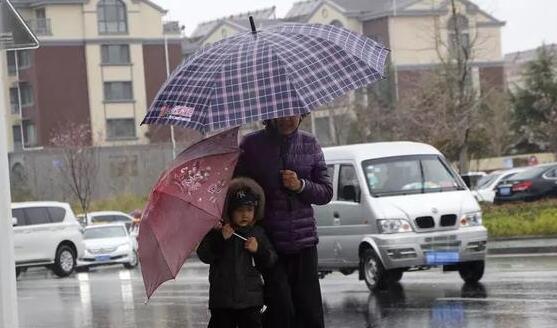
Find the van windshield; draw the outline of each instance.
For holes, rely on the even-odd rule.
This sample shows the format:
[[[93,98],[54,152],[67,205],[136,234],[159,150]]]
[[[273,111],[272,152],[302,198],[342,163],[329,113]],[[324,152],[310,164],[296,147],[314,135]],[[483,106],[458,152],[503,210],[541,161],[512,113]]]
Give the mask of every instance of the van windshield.
[[[460,190],[464,190],[465,188],[461,181],[456,178],[456,174],[451,171],[446,163],[439,157],[435,155],[420,155],[418,156],[404,156],[364,161],[362,165],[370,193],[375,197],[379,197],[401,195],[438,192]]]

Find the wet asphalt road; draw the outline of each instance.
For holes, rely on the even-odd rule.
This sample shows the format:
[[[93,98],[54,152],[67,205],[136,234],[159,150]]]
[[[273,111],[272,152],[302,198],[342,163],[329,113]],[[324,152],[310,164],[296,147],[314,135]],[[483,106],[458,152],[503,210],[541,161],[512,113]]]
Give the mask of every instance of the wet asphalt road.
[[[557,256],[538,256],[534,257],[491,257],[482,284],[473,286],[463,285],[457,273],[443,273],[438,270],[406,273],[400,284],[387,291],[371,294],[363,283],[357,280],[357,275],[344,276],[338,273],[329,275],[321,281],[326,323],[326,327],[452,327],[537,327],[557,327]],[[184,328],[205,327],[209,317],[207,309],[208,290],[207,267],[199,263],[186,263],[178,280],[168,282],[156,292],[149,304],[145,305],[145,295],[139,270],[127,270],[119,266],[94,269],[87,273],[80,273],[66,279],[57,279],[45,269],[33,269],[22,274],[18,280],[20,328],[58,327],[131,327]]]

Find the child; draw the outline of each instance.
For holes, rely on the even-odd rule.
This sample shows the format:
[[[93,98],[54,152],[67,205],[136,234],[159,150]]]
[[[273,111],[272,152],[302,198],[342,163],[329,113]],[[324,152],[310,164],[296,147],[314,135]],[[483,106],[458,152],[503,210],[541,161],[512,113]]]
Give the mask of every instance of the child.
[[[224,226],[210,231],[199,245],[197,253],[202,262],[210,264],[209,280],[210,284],[209,307],[211,314],[209,328],[219,328],[224,327],[237,328],[256,328],[261,327],[261,309],[263,305],[263,282],[261,273],[274,265],[277,256],[262,228],[256,222],[262,219],[264,211],[264,194],[260,186],[253,180],[246,178],[237,178],[231,181],[224,210]]]

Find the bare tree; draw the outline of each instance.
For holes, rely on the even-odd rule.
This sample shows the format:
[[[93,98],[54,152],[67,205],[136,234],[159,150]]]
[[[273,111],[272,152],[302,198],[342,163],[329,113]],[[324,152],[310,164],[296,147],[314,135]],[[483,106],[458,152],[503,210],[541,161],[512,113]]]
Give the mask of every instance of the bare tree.
[[[98,167],[97,156],[97,152],[95,148],[91,146],[91,127],[87,124],[81,124],[69,123],[60,126],[52,136],[50,140],[51,144],[62,150],[63,156],[63,162],[59,167],[63,185],[70,190],[73,195],[79,202],[82,211],[86,214],[90,204],[92,195],[96,182]]]
[[[441,17],[435,17],[434,22],[434,42],[439,64],[434,70],[428,73],[423,73],[411,95],[397,104],[397,121],[401,123],[398,128],[400,135],[413,139],[431,143],[447,154],[449,158],[458,160],[460,172],[468,172],[471,152],[477,151],[481,143],[476,139],[482,127],[482,107],[486,101],[490,101],[490,95],[498,89],[494,87],[482,86],[482,93],[475,87],[472,75],[474,59],[474,55],[481,47],[481,43],[478,37],[477,29],[470,28],[468,18],[459,12],[458,0],[450,0],[449,7],[450,17],[445,29],[441,27]]]

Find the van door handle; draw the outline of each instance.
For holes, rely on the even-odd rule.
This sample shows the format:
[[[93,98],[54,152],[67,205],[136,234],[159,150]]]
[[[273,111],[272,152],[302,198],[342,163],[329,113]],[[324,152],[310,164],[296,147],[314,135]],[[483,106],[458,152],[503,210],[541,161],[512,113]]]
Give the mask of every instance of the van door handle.
[[[340,216],[338,212],[334,212],[333,214],[334,218],[340,218]]]

